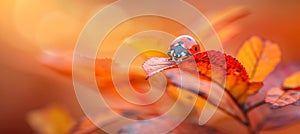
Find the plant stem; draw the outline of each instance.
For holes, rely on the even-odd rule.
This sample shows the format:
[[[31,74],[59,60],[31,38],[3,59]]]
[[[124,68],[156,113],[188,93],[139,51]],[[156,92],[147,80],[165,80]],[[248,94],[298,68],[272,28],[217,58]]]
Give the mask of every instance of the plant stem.
[[[264,104],[265,104],[264,100],[262,100],[258,102],[253,105],[252,105],[246,109],[243,110],[244,115],[245,113],[246,119],[248,122],[248,124],[247,125],[249,134],[255,134],[258,132],[254,130],[252,130],[252,128],[248,114],[250,111]]]
[[[244,110],[246,114],[250,112],[252,110],[266,103],[264,102],[266,101],[262,100],[258,102],[253,105],[251,105],[251,106]]]

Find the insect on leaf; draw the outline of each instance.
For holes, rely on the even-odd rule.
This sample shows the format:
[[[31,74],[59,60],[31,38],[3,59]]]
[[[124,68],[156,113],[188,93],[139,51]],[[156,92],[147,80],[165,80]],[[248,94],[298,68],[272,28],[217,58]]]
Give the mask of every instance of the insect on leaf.
[[[161,71],[166,70],[173,68],[180,68],[182,71],[191,72],[196,65],[198,71],[193,75],[201,75],[207,77],[213,81],[221,85],[225,84],[225,89],[235,98],[233,99],[237,100],[241,105],[249,95],[257,92],[261,88],[262,84],[261,82],[250,82],[246,71],[242,65],[234,58],[230,56],[216,51],[213,50],[209,51],[198,53],[176,65],[174,62],[170,61],[166,58],[152,58],[148,60],[144,63],[143,67],[146,73],[147,77],[149,77]],[[193,87],[195,91],[198,90],[197,87]],[[168,77],[172,80],[176,77]],[[181,81],[176,84],[180,86]],[[224,79],[226,79],[226,83],[224,83]]]
[[[230,56],[223,53],[212,50],[204,52],[197,53],[187,59],[184,60],[178,64],[173,63],[166,58],[152,58],[146,61],[143,67],[146,72],[147,77],[151,76],[161,71],[166,75],[169,81],[176,86],[189,91],[206,99],[212,104],[217,106],[227,113],[238,118],[243,121],[245,121],[245,118],[240,108],[239,109],[239,104],[242,104],[249,95],[254,93],[258,91],[263,84],[259,82],[255,83],[250,82],[247,73],[241,64],[237,60]],[[223,100],[218,101],[220,97]],[[212,97],[208,97],[211,93]],[[226,77],[226,82],[223,81]],[[221,94],[224,92],[223,96]]]
[[[250,82],[248,75],[245,69],[242,64],[239,63],[236,59],[229,55],[216,51],[211,50],[206,52],[201,53],[194,55],[195,59],[197,63],[198,70],[201,75],[204,75],[210,78],[214,81],[221,85],[225,83],[221,80],[226,80],[225,84],[225,88],[233,97],[240,104],[242,104],[248,96],[248,95],[256,93],[260,88],[261,88],[262,84],[261,82]],[[184,62],[181,65],[183,69],[187,69],[189,61],[188,60]]]
[[[251,80],[254,81],[263,81],[275,68],[280,61],[281,57],[281,53],[280,49],[278,45],[268,40],[264,40],[259,37],[255,36],[254,36],[245,42],[239,51],[237,55],[238,60],[244,65],[248,73]]]

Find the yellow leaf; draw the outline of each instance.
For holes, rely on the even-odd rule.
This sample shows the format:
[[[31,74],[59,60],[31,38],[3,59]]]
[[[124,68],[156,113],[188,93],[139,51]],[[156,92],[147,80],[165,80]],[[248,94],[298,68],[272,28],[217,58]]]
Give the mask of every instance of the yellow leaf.
[[[74,124],[74,122],[70,115],[62,108],[58,106],[50,106],[43,109],[32,111],[28,114],[28,122],[29,124],[36,133],[43,134],[64,134],[70,131],[71,128]]]
[[[300,71],[298,72],[297,72],[290,76],[286,79],[285,80],[283,84],[283,87],[286,88],[290,89],[291,88],[296,88],[300,87]]]
[[[268,40],[263,40],[260,38],[256,36],[254,36],[245,42],[239,51],[237,57],[238,59],[244,66],[249,75],[250,79],[253,81],[263,81],[268,75],[270,73],[275,69],[276,65],[280,62],[281,58],[281,53],[280,49],[278,45]]]

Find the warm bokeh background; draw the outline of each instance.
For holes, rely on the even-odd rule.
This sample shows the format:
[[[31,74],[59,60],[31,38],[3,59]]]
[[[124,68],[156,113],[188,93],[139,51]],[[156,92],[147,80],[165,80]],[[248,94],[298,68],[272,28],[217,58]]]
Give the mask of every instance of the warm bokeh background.
[[[39,109],[52,104],[59,104],[66,109],[67,113],[70,113],[73,118],[77,119],[83,115],[77,102],[72,85],[72,81],[68,78],[44,66],[40,62],[42,53],[51,50],[68,51],[73,49],[79,34],[83,27],[90,17],[100,9],[114,0],[27,0],[12,0],[8,1],[2,0],[0,2],[0,86],[0,122],[0,133],[34,133],[27,122],[28,113],[32,110]],[[255,0],[240,1],[236,0],[229,0],[225,1],[215,0],[186,0],[205,14],[209,19],[213,20],[213,16],[216,16],[226,9],[237,6],[243,6],[251,12],[250,15],[234,23],[232,27],[237,28],[239,32],[231,39],[224,44],[225,50],[231,54],[235,54],[240,44],[252,35],[258,35],[278,43],[282,49],[283,62],[300,63],[299,51],[300,47],[300,41],[298,37],[300,34],[300,18],[299,14],[300,10],[300,5],[299,1],[293,0],[289,1]]]

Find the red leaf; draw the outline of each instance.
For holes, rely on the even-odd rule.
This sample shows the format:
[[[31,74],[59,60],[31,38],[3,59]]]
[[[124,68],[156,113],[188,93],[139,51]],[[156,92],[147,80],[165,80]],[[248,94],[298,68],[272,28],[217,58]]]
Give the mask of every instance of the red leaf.
[[[262,84],[261,82],[254,83],[250,81],[246,71],[244,67],[234,58],[230,56],[223,53],[212,50],[204,52],[197,53],[191,57],[183,61],[177,65],[173,61],[173,63],[164,58],[152,58],[146,61],[143,67],[147,74],[147,78],[151,76],[158,72],[172,68],[179,68],[183,71],[189,72],[194,71],[195,65],[199,74],[207,77],[221,85],[225,85],[225,87],[234,98],[241,104],[242,104],[249,95],[257,92],[261,88]],[[226,79],[226,83],[224,83],[225,77]]]
[[[295,106],[291,105],[280,108],[274,109],[275,108],[270,108],[269,105],[265,104],[251,110],[248,115],[251,122],[251,126],[253,126],[253,129],[257,132],[261,130],[265,130],[278,129],[278,128],[286,126],[300,119],[300,112],[299,114],[300,107]]]
[[[277,108],[285,106],[292,104],[296,102],[300,99],[300,92],[296,90],[288,90],[286,91],[281,88],[271,88],[267,93],[267,95],[265,99],[265,102],[270,103],[272,104],[272,108]]]
[[[207,99],[209,94],[213,94],[208,101],[214,105],[217,106],[227,113],[237,118],[242,121],[246,120],[237,102],[238,101],[241,105],[248,95],[256,92],[262,85],[261,83],[250,83],[247,73],[242,65],[234,58],[230,56],[223,53],[211,50],[213,51],[209,51],[198,53],[176,65],[175,63],[171,63],[167,59],[157,58],[149,59],[143,66],[147,73],[149,77],[150,76],[160,71],[164,72],[170,82],[177,86],[192,92]],[[156,69],[147,69],[154,65]],[[226,92],[222,95],[222,94],[225,88]],[[167,61],[171,64],[166,64],[165,61]],[[164,68],[159,68],[161,64]],[[223,82],[226,77],[226,83]],[[221,101],[217,101],[221,98]]]
[[[282,87],[274,88],[270,89],[267,93],[267,95],[264,102],[271,103],[273,108],[276,108],[285,106],[296,103],[297,102],[300,100],[300,90],[299,92],[300,86],[300,79],[299,81],[300,76],[300,72],[297,72],[287,78],[285,80],[282,85]]]

